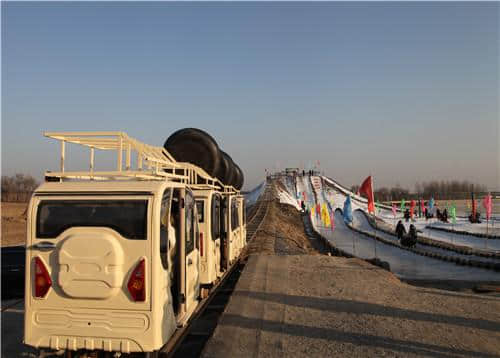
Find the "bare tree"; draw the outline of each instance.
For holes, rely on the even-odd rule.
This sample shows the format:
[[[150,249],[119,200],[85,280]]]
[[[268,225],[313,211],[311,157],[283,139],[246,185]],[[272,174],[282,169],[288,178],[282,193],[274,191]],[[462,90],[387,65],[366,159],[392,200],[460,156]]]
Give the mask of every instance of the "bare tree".
[[[36,188],[39,184],[35,178],[29,175],[19,173],[12,176],[2,176],[1,181],[2,201],[28,201],[32,193]]]

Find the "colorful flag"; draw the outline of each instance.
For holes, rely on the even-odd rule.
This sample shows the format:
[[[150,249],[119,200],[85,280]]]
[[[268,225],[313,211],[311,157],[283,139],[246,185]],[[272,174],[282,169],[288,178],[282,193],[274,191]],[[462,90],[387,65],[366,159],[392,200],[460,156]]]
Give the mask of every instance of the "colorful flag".
[[[450,215],[452,219],[452,223],[455,224],[456,224],[456,208],[454,204],[453,204],[450,209]]]
[[[330,217],[328,209],[325,203],[323,203],[322,210],[322,220],[325,227],[329,227],[330,225]]]
[[[420,200],[420,204],[421,210],[425,217],[425,209],[424,200]]]
[[[392,211],[394,218],[396,218],[397,208],[396,210],[396,206],[393,202],[392,207]]]
[[[347,196],[347,197],[344,203],[343,210],[343,214],[344,222],[348,223],[352,223],[353,219],[352,213],[352,209],[350,196]]]
[[[487,220],[489,220],[491,216],[492,208],[492,198],[491,194],[488,194],[483,200],[483,205],[486,210],[486,216]]]
[[[400,209],[403,214],[406,208],[406,203],[404,197],[401,201]]]
[[[430,199],[428,204],[430,212],[431,211],[432,211],[435,204],[434,201],[434,200],[431,196],[431,199]]]
[[[412,199],[410,203],[410,217],[413,218],[415,205],[416,205],[415,200]]]
[[[360,188],[359,189],[359,193],[366,197],[368,200],[368,213],[372,212],[373,214],[375,210],[374,205],[374,198],[373,191],[372,178],[373,177],[369,176],[363,182]]]
[[[471,212],[473,220],[476,218],[476,213],[477,209],[475,200],[474,195],[473,191],[472,193],[471,191],[471,200],[472,210],[472,214]]]

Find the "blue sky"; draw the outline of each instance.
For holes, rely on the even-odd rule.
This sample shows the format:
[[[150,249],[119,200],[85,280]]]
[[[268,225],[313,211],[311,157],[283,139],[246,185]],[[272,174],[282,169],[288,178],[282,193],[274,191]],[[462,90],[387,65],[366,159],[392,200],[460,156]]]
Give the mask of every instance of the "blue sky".
[[[8,3],[2,2],[2,175],[25,171],[41,179],[46,169],[58,169],[58,145],[42,136],[44,130],[122,130],[147,143],[161,145],[172,132],[182,127],[197,127],[207,130],[244,170],[247,189],[262,181],[265,168],[306,166],[319,160],[325,173],[347,185],[358,184],[370,173],[374,175],[376,186],[400,184],[411,189],[416,181],[463,179],[485,184],[492,189],[500,189],[499,68],[499,3],[360,3],[109,3]]]

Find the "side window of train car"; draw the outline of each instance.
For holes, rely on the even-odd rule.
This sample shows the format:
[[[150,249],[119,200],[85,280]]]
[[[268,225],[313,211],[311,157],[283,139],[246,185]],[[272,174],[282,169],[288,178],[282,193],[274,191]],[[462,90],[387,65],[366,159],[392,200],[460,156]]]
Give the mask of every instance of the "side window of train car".
[[[196,249],[198,249],[199,251],[200,245],[200,233],[199,222],[195,220],[193,220],[193,224],[194,240]],[[197,206],[193,206],[194,213],[193,211],[193,217],[199,217],[200,215],[198,212],[198,208]]]
[[[212,214],[211,226],[212,240],[215,240],[219,238],[220,234],[220,197],[217,195],[213,195],[211,204],[212,210],[211,214]]]
[[[233,200],[231,206],[231,229],[234,230],[238,228],[239,227],[238,212],[238,206],[236,200]]]
[[[200,223],[204,223],[205,212],[204,211],[204,200],[202,199],[198,200],[196,200],[197,211],[198,217],[198,222]]]
[[[220,225],[220,229],[221,237],[224,239],[228,238],[227,237],[226,223],[227,217],[227,198],[221,200],[221,208]]]
[[[186,251],[186,255],[193,251],[194,247],[194,202],[192,194],[186,190],[185,201],[185,229]]]
[[[235,209],[236,221],[236,227],[239,228],[241,223],[240,220],[240,205],[239,201],[236,201],[235,203],[236,211]]]
[[[169,217],[171,198],[171,188],[167,188],[164,193],[161,200],[160,219],[160,256],[162,265],[165,270],[169,269],[168,268],[168,262],[167,258],[168,248],[168,244],[169,226],[171,226],[169,222]]]

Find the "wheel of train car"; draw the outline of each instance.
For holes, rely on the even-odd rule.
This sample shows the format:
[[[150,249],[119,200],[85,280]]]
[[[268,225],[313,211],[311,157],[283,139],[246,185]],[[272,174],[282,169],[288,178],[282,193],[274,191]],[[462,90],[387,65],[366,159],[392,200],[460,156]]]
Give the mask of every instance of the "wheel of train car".
[[[220,160],[221,158],[220,162],[217,178],[226,185],[230,184],[232,182],[234,175],[234,169],[232,160],[229,155],[225,152],[221,150],[220,151],[220,155],[221,153]]]
[[[235,162],[234,164],[235,174],[235,179],[233,180],[234,184],[233,186],[237,189],[239,190],[242,188],[244,181],[244,177],[243,173],[240,168]]]
[[[221,155],[216,141],[207,133],[202,130],[194,128],[185,128],[175,132],[165,141],[164,148],[174,157],[176,161],[192,163],[202,168],[211,176],[216,176],[221,160]]]

